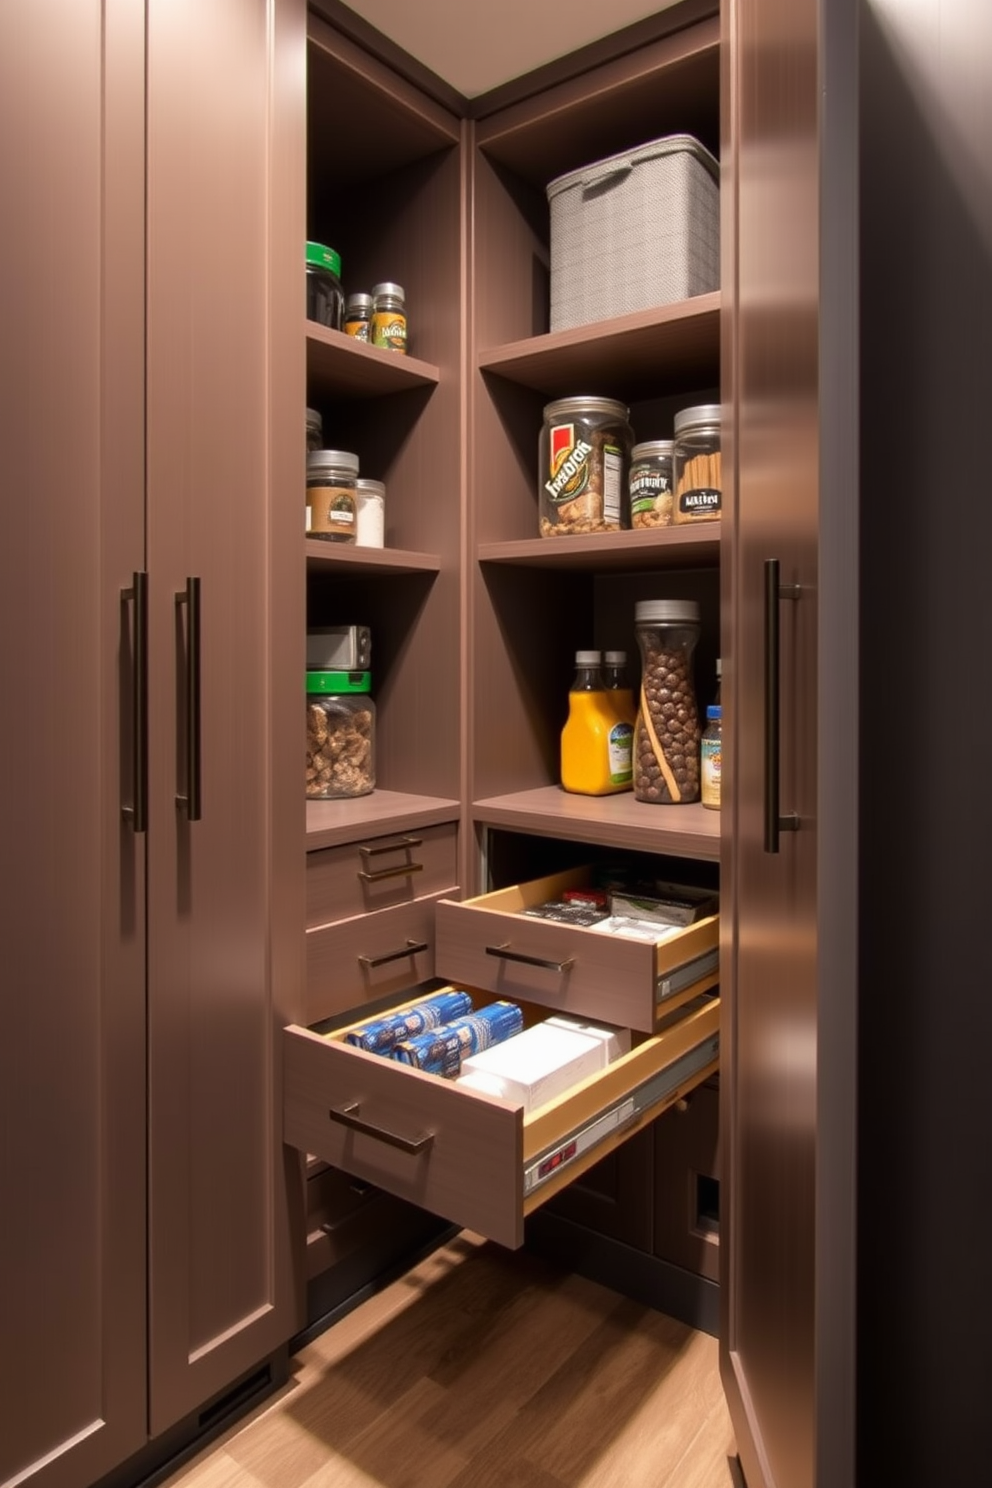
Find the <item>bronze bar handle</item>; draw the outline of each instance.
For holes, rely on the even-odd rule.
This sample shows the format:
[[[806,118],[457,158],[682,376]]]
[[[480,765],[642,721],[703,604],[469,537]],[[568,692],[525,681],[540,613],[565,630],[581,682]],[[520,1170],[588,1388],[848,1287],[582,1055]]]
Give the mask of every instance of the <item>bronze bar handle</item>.
[[[372,857],[399,850],[404,847],[411,848],[422,846],[422,839],[404,836],[400,841],[383,845],[373,846],[358,844],[358,852],[366,858]]]
[[[358,1114],[360,1106],[357,1101],[344,1106],[330,1108],[329,1115],[330,1119],[348,1128],[377,1139],[404,1152],[415,1155],[428,1148],[433,1143],[435,1135],[434,1131],[427,1131],[417,1138],[411,1139],[360,1118]]]
[[[420,863],[409,863],[389,868],[368,872],[360,870],[357,875],[360,880],[368,884],[377,883],[395,877],[408,876],[423,870],[424,865]]]
[[[408,939],[404,948],[375,957],[369,957],[361,955],[357,957],[359,964],[368,969],[372,969],[392,961],[415,955],[428,950],[429,944]]]
[[[132,805],[122,805],[122,814],[129,819],[135,835],[147,831],[148,737],[147,647],[148,643],[147,611],[147,571],[134,571],[131,589],[121,591],[122,602],[134,601],[132,714]]]
[[[200,820],[202,816],[201,755],[201,701],[200,648],[201,625],[200,578],[187,577],[186,589],[175,595],[176,607],[187,606],[186,704],[185,735],[186,769],[186,793],[176,795],[177,804],[185,806],[187,820],[191,822]]]
[[[780,630],[779,607],[781,599],[798,600],[800,592],[799,585],[782,586],[780,582],[780,563],[776,558],[764,562],[764,704],[764,852],[778,854],[780,831],[798,831],[799,821],[797,814],[780,815]]]
[[[563,974],[570,970],[574,964],[574,957],[560,962],[548,960],[517,952],[509,951],[507,942],[501,945],[485,947],[486,954],[499,958],[529,965]]]

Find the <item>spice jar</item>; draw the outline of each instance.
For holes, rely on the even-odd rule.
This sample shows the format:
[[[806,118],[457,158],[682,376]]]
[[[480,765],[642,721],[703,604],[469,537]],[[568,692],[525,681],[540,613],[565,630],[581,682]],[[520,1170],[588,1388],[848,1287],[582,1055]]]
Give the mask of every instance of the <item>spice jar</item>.
[[[539,449],[539,529],[542,536],[565,536],[629,528],[628,469],[633,438],[627,406],[613,399],[594,397],[566,397],[545,406]]]
[[[632,450],[629,481],[631,528],[652,528],[670,525],[672,521],[672,464],[674,441],[660,440],[636,444]]]
[[[699,605],[695,601],[654,600],[636,603],[635,623],[642,664],[642,677],[634,744],[634,794],[638,800],[654,803],[686,803],[699,799],[701,730],[692,676],[692,658],[699,634]]]
[[[368,343],[371,339],[371,328],[373,305],[373,297],[366,293],[353,293],[348,296],[345,307],[343,327],[345,333],[361,341]]]
[[[405,354],[407,348],[407,322],[403,287],[390,281],[373,286],[372,329],[372,345]]]
[[[306,530],[308,535],[330,541],[354,543],[356,539],[356,488],[359,465],[358,455],[349,452],[323,449],[310,453],[307,458],[307,519]]]
[[[719,405],[702,405],[681,410],[674,418],[675,448],[673,462],[674,489],[673,519],[676,524],[718,519],[722,509],[722,486],[720,440],[720,422],[721,410]]]
[[[307,241],[306,246],[307,307],[307,319],[336,330],[341,330],[344,304],[344,295],[340,279],[341,267],[340,257],[335,250],[317,242]]]
[[[370,696],[371,680],[369,671],[307,671],[306,677],[306,795],[310,800],[362,796],[375,788],[375,706]]]
[[[321,448],[323,439],[322,428],[322,417],[319,412],[310,408],[306,408],[306,451],[307,455]]]
[[[384,518],[385,486],[383,482],[370,479],[359,479],[356,484],[356,543],[361,546],[383,548],[385,522]]]
[[[720,810],[721,804],[722,744],[722,708],[718,705],[708,705],[707,710],[707,725],[701,740],[701,800],[704,807]]]

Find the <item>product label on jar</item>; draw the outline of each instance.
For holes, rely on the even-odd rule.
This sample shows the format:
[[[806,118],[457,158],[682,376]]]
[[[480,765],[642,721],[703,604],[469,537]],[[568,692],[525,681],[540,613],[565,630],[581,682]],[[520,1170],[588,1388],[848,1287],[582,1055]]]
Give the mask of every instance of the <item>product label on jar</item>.
[[[550,479],[545,482],[545,489],[552,504],[558,506],[569,502],[580,496],[587,488],[589,481],[589,459],[593,452],[593,446],[578,434],[574,424],[564,424],[553,427],[550,431],[549,449]]]
[[[633,779],[633,727],[628,723],[617,723],[611,727],[608,737],[608,751],[610,780],[613,785],[630,785]]]
[[[722,752],[721,740],[717,738],[708,738],[704,737],[701,742],[701,798],[703,806],[720,808]]]
[[[353,542],[355,538],[356,524],[355,491],[351,488],[330,486],[322,487],[311,487],[307,489],[308,529],[311,535],[332,540]]]
[[[370,326],[368,320],[363,319],[359,320],[346,320],[344,324],[344,330],[346,334],[356,339],[368,343],[370,340]]]
[[[722,494],[720,490],[709,488],[684,490],[678,497],[678,511],[681,515],[689,517],[699,517],[718,516],[721,510]]]
[[[407,326],[406,319],[394,311],[374,312],[372,320],[372,341],[375,346],[405,353],[407,344]]]

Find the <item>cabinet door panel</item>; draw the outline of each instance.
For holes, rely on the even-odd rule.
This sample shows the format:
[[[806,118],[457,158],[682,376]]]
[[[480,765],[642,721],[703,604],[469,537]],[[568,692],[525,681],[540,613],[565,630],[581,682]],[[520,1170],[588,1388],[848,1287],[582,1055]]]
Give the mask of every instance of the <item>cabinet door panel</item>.
[[[144,1210],[144,840],[121,815],[132,796],[130,741],[121,729],[131,706],[133,612],[121,596],[144,565],[143,458],[143,5],[132,0],[44,0],[0,8],[0,172],[4,185],[0,426],[4,463],[4,539],[0,553],[4,710],[0,763],[5,789],[0,912],[3,1024],[0,1059],[0,1481],[68,1488],[96,1479],[145,1440]]]
[[[206,7],[187,0],[157,0],[149,13],[148,504],[152,647],[149,889],[151,1396],[153,1430],[159,1431],[249,1368],[293,1331],[285,1188],[274,1065],[273,964],[284,930],[273,909],[298,858],[299,949],[302,953],[303,804],[282,814],[286,780],[299,787],[298,698],[290,721],[285,679],[302,674],[302,608],[297,491],[303,492],[303,445],[284,447],[278,431],[301,427],[304,397],[299,325],[303,307],[301,173],[280,159],[281,131],[302,127],[303,13],[297,0],[224,0]],[[196,645],[191,604],[177,601],[191,577],[199,581],[199,690],[187,686]],[[200,813],[190,812],[190,729],[200,758]],[[297,854],[286,862],[283,821],[298,821]],[[296,621],[297,650],[282,649],[288,614]],[[286,561],[289,534],[295,539],[296,570]]]

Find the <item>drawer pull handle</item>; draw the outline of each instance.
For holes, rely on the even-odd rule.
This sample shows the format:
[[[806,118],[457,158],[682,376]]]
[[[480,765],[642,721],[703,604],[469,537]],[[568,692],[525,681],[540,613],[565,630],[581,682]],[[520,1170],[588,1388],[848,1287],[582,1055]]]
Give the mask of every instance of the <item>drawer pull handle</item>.
[[[513,961],[563,974],[569,971],[574,965],[574,957],[558,962],[535,957],[527,954],[512,951],[508,949],[508,942],[498,946],[486,946],[486,954],[502,959]]]
[[[408,836],[404,836],[397,842],[377,846],[359,845],[358,850],[362,856],[368,858],[400,850],[404,848],[422,847],[422,839]]]
[[[408,939],[404,947],[377,957],[370,957],[361,955],[357,957],[359,964],[368,969],[376,968],[389,962],[418,954],[429,950],[429,943],[415,941]]]
[[[417,1154],[429,1147],[433,1142],[435,1133],[431,1130],[413,1139],[408,1138],[375,1124],[362,1119],[358,1114],[360,1107],[358,1101],[341,1107],[332,1107],[329,1111],[330,1119],[348,1128],[373,1137],[410,1154]]]
[[[418,862],[413,862],[369,872],[360,869],[357,875],[360,880],[366,883],[376,883],[390,878],[411,875],[422,870],[424,865]]]

